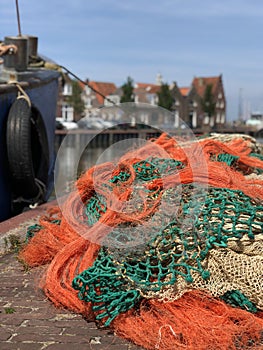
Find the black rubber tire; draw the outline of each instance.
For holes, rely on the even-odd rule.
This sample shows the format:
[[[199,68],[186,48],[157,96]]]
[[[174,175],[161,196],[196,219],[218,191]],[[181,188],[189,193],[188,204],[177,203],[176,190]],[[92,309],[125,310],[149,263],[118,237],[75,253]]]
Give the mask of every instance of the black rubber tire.
[[[12,185],[12,190],[14,197],[21,197],[34,200],[36,197],[41,202],[45,194],[45,189],[48,180],[49,154],[48,143],[46,129],[41,115],[36,108],[30,107],[26,99],[23,98],[15,100],[8,114],[6,135],[7,147],[7,152],[10,176]],[[39,179],[44,184],[42,193],[40,197]]]

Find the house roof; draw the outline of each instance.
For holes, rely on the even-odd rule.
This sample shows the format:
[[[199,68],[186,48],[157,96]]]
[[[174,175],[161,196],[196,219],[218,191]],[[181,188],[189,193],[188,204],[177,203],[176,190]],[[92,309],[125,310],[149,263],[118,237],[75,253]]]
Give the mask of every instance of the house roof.
[[[215,93],[216,88],[221,78],[221,76],[218,76],[214,77],[196,77],[193,79],[192,86],[194,86],[198,95],[202,97],[203,96],[207,86],[210,85],[212,85],[212,92]]]
[[[134,93],[138,99],[139,102],[146,103],[151,103],[151,101],[154,95],[156,95],[160,90],[160,85],[148,83],[135,83],[134,86]]]
[[[91,81],[89,82],[89,86],[90,86],[101,94],[96,93],[96,97],[100,105],[104,103],[104,99],[100,94],[107,96],[113,94],[116,90],[117,88],[115,84],[114,83],[106,82],[101,82]]]
[[[179,88],[181,95],[185,97],[186,96],[187,96],[190,90],[190,87],[183,87]]]
[[[110,95],[116,92],[117,88],[115,84],[114,83],[106,82],[88,81],[88,86],[89,86],[99,92],[100,93],[95,93],[96,97],[97,100],[99,104],[103,104],[105,99],[102,97]],[[83,90],[85,88],[85,84],[81,82],[79,82],[79,84]],[[100,94],[104,95],[102,96]]]
[[[147,83],[136,83],[134,89],[135,92],[140,91],[144,91],[148,93],[156,94],[160,89],[160,85]]]

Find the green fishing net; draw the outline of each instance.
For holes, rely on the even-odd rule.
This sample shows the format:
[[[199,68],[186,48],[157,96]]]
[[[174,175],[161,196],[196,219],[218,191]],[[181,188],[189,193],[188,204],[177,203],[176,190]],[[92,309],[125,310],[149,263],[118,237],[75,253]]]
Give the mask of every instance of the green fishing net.
[[[257,269],[258,257],[252,257],[246,260],[247,271],[239,261],[240,268],[235,264],[237,252],[231,252],[235,243],[242,252],[242,240],[245,236],[251,245],[261,236],[263,225],[263,206],[257,203],[240,191],[221,188],[208,188],[207,191],[193,185],[182,185],[181,192],[177,193],[178,189],[168,189],[163,193],[164,203],[166,198],[173,205],[171,198],[181,197],[177,204],[177,215],[165,215],[166,205],[154,215],[154,219],[150,218],[148,224],[142,226],[126,225],[126,227],[115,227],[105,240],[100,252],[93,266],[76,277],[73,282],[73,287],[79,291],[79,299],[92,302],[94,310],[98,312],[98,319],[104,318],[106,326],[120,313],[134,307],[141,297],[168,299],[176,298],[186,291],[196,287],[210,290],[213,295],[224,295],[226,291],[218,285],[213,286],[215,277],[210,274],[219,276],[218,279],[225,278],[228,272],[220,268],[218,272],[215,252],[220,253],[227,266],[227,259],[233,266],[228,267],[230,274],[235,270],[239,275],[233,277],[233,286],[229,282],[228,290],[238,290],[249,298],[242,273],[249,273],[249,267],[257,282],[253,290],[260,288],[260,273]],[[135,241],[133,245],[125,249],[127,243]],[[254,293],[262,295],[262,290]],[[126,239],[123,238],[123,232],[126,232]],[[209,267],[209,263],[213,262],[213,266]],[[152,233],[147,236],[147,231]],[[214,281],[209,285],[210,280]]]

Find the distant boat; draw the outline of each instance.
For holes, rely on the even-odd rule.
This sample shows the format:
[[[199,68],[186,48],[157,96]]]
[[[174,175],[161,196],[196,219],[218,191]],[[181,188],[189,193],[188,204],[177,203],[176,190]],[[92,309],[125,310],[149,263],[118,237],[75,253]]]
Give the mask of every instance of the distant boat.
[[[14,37],[7,37],[0,45],[0,222],[21,212],[26,208],[33,207],[48,200],[53,188],[53,175],[55,159],[54,141],[55,133],[55,121],[58,91],[58,84],[59,72],[48,69],[30,66],[30,57],[37,56],[37,37],[20,36]]]
[[[259,130],[263,129],[263,113],[259,112],[254,112],[253,114],[252,112],[250,118],[246,121],[246,125],[249,126],[255,127],[258,131]]]

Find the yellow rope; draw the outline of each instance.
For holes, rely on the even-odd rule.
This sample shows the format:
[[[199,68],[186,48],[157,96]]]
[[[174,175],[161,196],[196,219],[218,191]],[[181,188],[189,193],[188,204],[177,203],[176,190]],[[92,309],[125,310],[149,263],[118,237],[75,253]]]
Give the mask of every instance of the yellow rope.
[[[31,101],[29,96],[28,95],[19,83],[20,82],[13,80],[11,80],[7,83],[9,84],[13,84],[17,87],[18,91],[18,94],[17,99],[25,99],[27,102],[30,108],[31,108]]]

